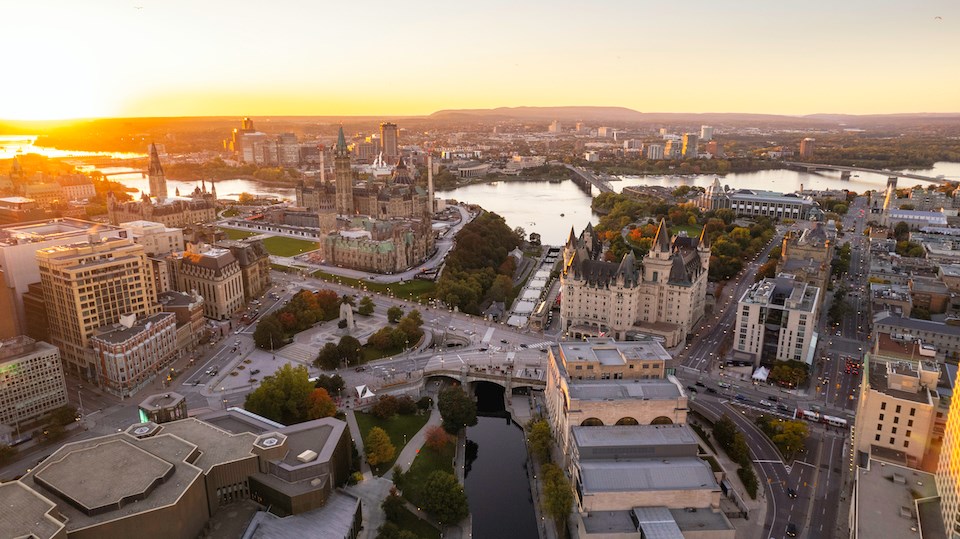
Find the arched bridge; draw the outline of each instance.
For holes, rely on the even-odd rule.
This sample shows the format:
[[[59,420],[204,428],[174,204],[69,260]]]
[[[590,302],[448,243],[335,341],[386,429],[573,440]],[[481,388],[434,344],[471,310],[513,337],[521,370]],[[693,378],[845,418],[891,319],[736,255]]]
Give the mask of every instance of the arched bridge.
[[[568,164],[564,165],[574,173],[574,181],[579,184],[587,185],[591,185],[597,188],[602,193],[606,193],[615,192],[609,182],[589,172]]]
[[[543,368],[536,366],[475,366],[465,365],[459,368],[428,368],[423,371],[423,379],[439,377],[444,377],[456,380],[466,387],[473,383],[483,381],[494,383],[504,387],[508,393],[517,387],[528,387],[543,390],[546,386],[546,375]]]
[[[818,170],[834,170],[846,173],[853,172],[861,172],[872,173],[894,177],[906,178],[942,184],[948,181],[942,177],[934,177],[917,174],[886,170],[871,169],[862,167],[808,163],[783,161],[783,164],[788,167],[801,169],[810,172]]]

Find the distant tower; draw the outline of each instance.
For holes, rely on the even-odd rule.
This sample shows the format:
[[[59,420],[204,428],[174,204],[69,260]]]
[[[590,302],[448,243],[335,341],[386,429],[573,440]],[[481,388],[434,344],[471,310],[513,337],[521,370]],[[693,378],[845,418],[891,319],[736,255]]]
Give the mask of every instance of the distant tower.
[[[887,181],[887,187],[883,207],[883,213],[886,214],[891,209],[896,209],[895,205],[896,205],[895,201],[897,196],[896,190],[897,190],[897,176],[890,176]]]
[[[16,184],[22,182],[24,178],[24,172],[21,164],[17,155],[13,158],[9,175],[11,181]]]
[[[336,194],[336,210],[338,214],[345,215],[353,215],[353,197],[352,174],[350,164],[350,159],[349,150],[346,143],[342,126],[339,129],[338,140],[334,150],[334,156],[335,158],[334,167]]]
[[[384,159],[389,164],[394,164],[397,157],[399,157],[398,135],[397,124],[385,122],[380,124],[380,134],[381,146]]]
[[[150,160],[148,173],[150,196],[155,197],[158,202],[163,202],[167,197],[167,187],[164,173],[160,162],[158,153],[155,144],[152,143],[150,149]]]
[[[813,156],[814,146],[815,139],[807,137],[801,140],[799,150],[799,154],[801,158],[808,158]]]
[[[432,216],[434,212],[434,187],[433,176],[432,153],[429,153],[427,159],[427,174],[428,192],[427,211],[430,216]]]
[[[706,125],[702,125],[700,132],[700,140],[704,142],[710,142],[712,139],[714,130],[713,126]]]
[[[685,133],[682,138],[682,158],[687,159],[696,159],[698,155],[698,135],[693,133]]]

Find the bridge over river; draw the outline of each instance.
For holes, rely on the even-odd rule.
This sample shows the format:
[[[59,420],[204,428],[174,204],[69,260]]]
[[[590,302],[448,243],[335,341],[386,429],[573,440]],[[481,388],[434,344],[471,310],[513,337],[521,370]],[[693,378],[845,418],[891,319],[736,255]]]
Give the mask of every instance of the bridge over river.
[[[842,179],[849,179],[849,172],[859,172],[872,173],[892,177],[907,178],[941,184],[945,183],[949,181],[942,177],[934,177],[912,173],[889,170],[872,169],[863,167],[834,165],[783,161],[783,164],[790,168],[805,170],[809,172],[813,172],[819,170],[831,170],[842,171]]]

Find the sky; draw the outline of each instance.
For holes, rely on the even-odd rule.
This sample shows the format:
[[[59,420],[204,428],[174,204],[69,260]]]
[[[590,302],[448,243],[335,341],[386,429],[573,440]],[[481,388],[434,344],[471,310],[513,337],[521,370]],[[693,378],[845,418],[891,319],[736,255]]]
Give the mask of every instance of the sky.
[[[621,106],[645,112],[745,112],[778,114],[960,112],[960,3],[955,0],[809,0],[802,2],[739,0],[476,1],[472,2],[371,0],[356,2],[321,0],[3,0],[0,21],[0,119],[59,119],[94,117],[326,115],[421,115],[444,109],[574,105]]]

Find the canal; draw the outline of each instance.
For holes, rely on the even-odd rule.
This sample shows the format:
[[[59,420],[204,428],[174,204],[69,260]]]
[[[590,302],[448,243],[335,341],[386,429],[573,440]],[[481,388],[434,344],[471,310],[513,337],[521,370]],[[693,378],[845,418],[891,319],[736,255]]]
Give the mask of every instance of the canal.
[[[474,539],[501,539],[505,538],[534,539],[538,537],[537,524],[526,467],[527,457],[523,431],[520,426],[516,425],[504,408],[504,391],[502,387],[489,383],[479,383],[476,390],[478,406],[478,424],[467,428],[465,487],[472,516]]]

